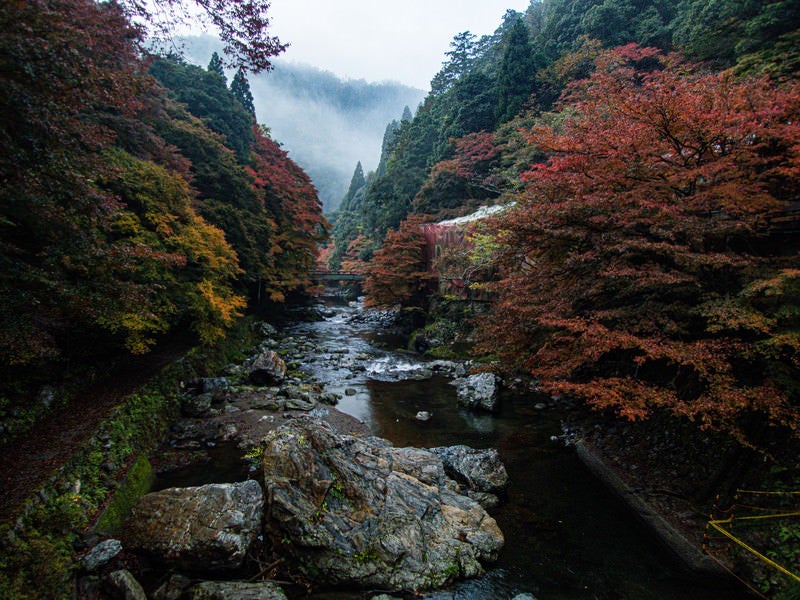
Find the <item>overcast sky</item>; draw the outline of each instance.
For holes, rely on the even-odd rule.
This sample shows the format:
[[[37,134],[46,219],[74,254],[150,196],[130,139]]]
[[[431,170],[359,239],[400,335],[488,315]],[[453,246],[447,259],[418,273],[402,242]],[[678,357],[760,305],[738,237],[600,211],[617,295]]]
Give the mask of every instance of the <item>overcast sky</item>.
[[[362,79],[373,82],[394,80],[425,90],[429,89],[430,81],[440,68],[453,37],[460,32],[469,31],[479,36],[494,33],[507,9],[523,11],[530,5],[529,0],[271,0],[271,33],[292,45],[280,56],[285,60],[309,64],[347,78]]]

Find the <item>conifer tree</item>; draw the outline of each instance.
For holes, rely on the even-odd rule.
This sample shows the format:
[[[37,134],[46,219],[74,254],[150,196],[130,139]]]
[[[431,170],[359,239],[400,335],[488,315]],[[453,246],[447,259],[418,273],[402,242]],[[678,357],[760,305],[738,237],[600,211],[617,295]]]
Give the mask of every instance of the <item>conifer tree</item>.
[[[255,114],[254,99],[244,69],[240,67],[234,77],[231,84],[230,90],[243,107],[255,118]]]
[[[222,61],[217,52],[213,52],[209,63],[207,69],[211,73],[215,73],[219,75],[224,79],[225,75]]]
[[[352,176],[349,188],[345,196],[341,202],[341,207],[345,209],[349,208],[349,203],[357,192],[362,188],[363,188],[366,182],[361,162],[359,161]]]
[[[498,72],[498,102],[496,110],[497,122],[505,122],[517,115],[533,91],[533,81],[535,73],[534,57],[528,31],[522,19],[518,18],[510,29],[506,46]]]

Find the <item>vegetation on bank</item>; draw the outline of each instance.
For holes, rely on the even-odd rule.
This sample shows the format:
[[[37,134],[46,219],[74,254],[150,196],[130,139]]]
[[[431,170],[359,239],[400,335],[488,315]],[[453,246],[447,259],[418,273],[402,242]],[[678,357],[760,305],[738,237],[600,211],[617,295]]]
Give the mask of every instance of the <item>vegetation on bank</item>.
[[[150,473],[147,456],[162,440],[167,427],[177,416],[183,384],[195,378],[215,375],[226,365],[242,360],[258,340],[252,328],[253,318],[243,318],[238,321],[223,343],[213,347],[197,347],[166,368],[150,382],[130,396],[120,399],[119,404],[44,487],[28,500],[22,510],[15,510],[16,518],[9,514],[0,526],[0,596],[7,598],[70,598],[74,596],[75,577],[81,567],[76,558],[82,548],[83,537],[88,531],[114,532],[139,496],[148,489]]]
[[[103,371],[112,363],[147,352],[172,337],[189,332],[203,344],[215,344],[248,305],[282,301],[286,295],[312,285],[306,274],[315,264],[318,243],[327,235],[321,205],[311,181],[257,122],[244,70],[228,86],[219,57],[212,58],[208,69],[189,66],[178,58],[147,55],[143,30],[130,20],[140,3],[60,0],[46,3],[6,2],[0,8],[0,24],[7,33],[0,41],[1,122],[0,185],[0,393],[4,437],[17,434],[42,411],[34,399],[37,389],[50,384],[62,397],[96,370]],[[242,19],[249,26],[228,39],[246,66],[268,68],[268,57],[283,48],[265,34],[266,14],[250,14],[269,5],[265,2],[238,2],[204,5],[223,28]],[[160,8],[187,6],[189,2],[165,1]],[[245,48],[243,35],[256,45]]]
[[[764,486],[797,486],[797,478],[785,474],[794,464],[800,427],[800,266],[798,259],[800,164],[800,7],[789,1],[533,0],[525,13],[508,12],[496,34],[479,39],[468,31],[458,34],[418,113],[389,132],[382,172],[356,176],[332,229],[335,247],[326,251],[332,263],[364,272],[369,304],[425,306],[433,291],[488,301],[488,312],[473,319],[475,350],[507,373],[522,373],[554,396],[580,400],[599,411],[632,422],[653,418],[687,425],[700,440],[712,432],[731,437],[745,451],[730,454],[730,461],[750,464],[751,471],[733,469]],[[507,210],[471,225],[446,225],[446,220],[471,213],[482,205],[505,205]],[[776,540],[792,541],[796,525],[773,535],[773,552],[792,558]],[[460,231],[426,237],[420,222]],[[453,329],[438,323],[428,328],[432,338]],[[438,291],[427,283],[432,272],[441,275]],[[647,438],[635,441],[646,455]]]
[[[391,135],[383,174],[356,175],[343,207],[358,199],[358,208],[336,218],[332,259],[364,272],[369,304],[423,305],[431,270],[460,259],[465,273],[478,264],[490,276],[464,284],[493,300],[493,312],[478,321],[479,351],[492,353],[507,370],[521,369],[553,394],[566,394],[633,420],[664,410],[688,418],[700,428],[726,431],[753,448],[772,435],[792,437],[800,424],[800,349],[797,314],[797,224],[800,98],[796,54],[786,46],[800,32],[800,13],[793,3],[686,2],[535,0],[524,14],[509,11],[496,34],[479,40],[468,32],[457,35],[423,106]],[[461,248],[425,245],[419,224],[470,212],[483,203],[514,207],[481,222],[454,243]]]

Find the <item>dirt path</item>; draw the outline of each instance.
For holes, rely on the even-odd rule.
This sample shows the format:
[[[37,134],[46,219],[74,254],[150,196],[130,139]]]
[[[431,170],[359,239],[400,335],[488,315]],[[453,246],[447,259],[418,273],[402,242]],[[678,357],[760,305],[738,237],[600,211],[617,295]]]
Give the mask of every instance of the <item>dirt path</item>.
[[[47,483],[94,432],[100,423],[122,399],[143,386],[166,366],[176,360],[186,352],[187,346],[165,348],[155,353],[129,360],[100,383],[96,384],[77,394],[67,405],[57,409],[35,424],[31,430],[18,439],[0,447],[0,525],[12,520],[18,516],[26,501]]]

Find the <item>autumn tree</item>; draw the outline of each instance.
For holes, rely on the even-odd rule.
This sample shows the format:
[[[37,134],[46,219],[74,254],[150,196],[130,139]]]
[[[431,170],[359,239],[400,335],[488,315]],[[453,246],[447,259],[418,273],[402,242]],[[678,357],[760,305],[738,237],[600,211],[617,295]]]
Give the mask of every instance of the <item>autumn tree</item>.
[[[87,271],[111,268],[116,261],[103,239],[121,205],[113,196],[96,186],[98,176],[109,171],[102,154],[114,141],[114,132],[107,122],[111,119],[135,115],[149,83],[140,76],[136,44],[138,36],[116,4],[77,0],[62,0],[45,9],[38,3],[16,1],[0,4],[0,73],[0,233],[0,365],[23,365],[62,355],[62,336],[77,324],[93,327],[92,316],[86,313],[86,292],[93,287]]]
[[[160,42],[167,47],[173,47],[172,39],[175,31],[181,26],[201,24],[214,27],[224,45],[224,52],[229,58],[228,66],[244,67],[256,72],[272,69],[271,59],[285,50],[287,46],[269,32],[271,20],[268,14],[271,0],[155,0],[151,3],[140,0],[119,0],[129,18],[146,23],[151,31],[151,42]]]
[[[290,292],[303,291],[312,286],[308,273],[316,267],[319,244],[327,238],[328,226],[322,214],[322,204],[309,177],[276,142],[269,138],[259,127],[254,126],[254,141],[248,173],[252,176],[253,186],[274,230],[273,237],[260,250],[269,257],[270,268],[259,272],[259,293],[262,288],[271,300],[281,302]]]
[[[421,227],[425,220],[421,215],[410,215],[401,224],[399,228],[388,232],[382,247],[376,252],[368,268],[364,285],[364,290],[367,296],[366,306],[420,306],[434,277],[428,270],[425,252],[426,243],[422,233]]]
[[[785,256],[781,241],[769,236],[769,219],[795,199],[800,171],[800,90],[797,84],[777,88],[764,79],[737,81],[728,74],[702,74],[674,57],[631,46],[600,54],[595,73],[568,92],[569,108],[560,126],[535,128],[529,142],[551,153],[547,162],[533,166],[524,176],[528,189],[517,198],[517,207],[498,220],[499,262],[505,274],[495,289],[501,295],[485,331],[483,348],[532,373],[549,392],[570,394],[634,420],[663,409],[692,419],[701,426],[731,430],[745,442],[756,417],[795,429],[800,375],[800,346],[797,296],[793,296],[800,273]]]

